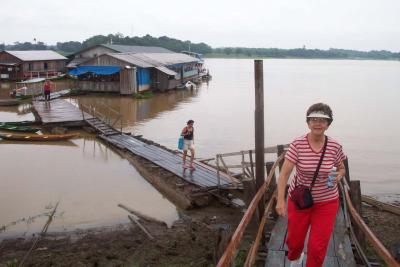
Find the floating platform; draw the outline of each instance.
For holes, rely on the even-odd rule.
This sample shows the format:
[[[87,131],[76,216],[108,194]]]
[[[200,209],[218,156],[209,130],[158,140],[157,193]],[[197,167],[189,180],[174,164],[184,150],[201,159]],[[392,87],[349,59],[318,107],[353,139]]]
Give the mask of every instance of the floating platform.
[[[44,101],[33,101],[32,104],[34,109],[34,113],[37,119],[41,121],[43,125],[55,125],[76,126],[80,126],[87,125],[83,118],[87,119],[93,117],[88,114],[84,112],[84,118],[81,110],[77,107],[71,103],[65,100],[61,99],[54,99],[56,100]]]

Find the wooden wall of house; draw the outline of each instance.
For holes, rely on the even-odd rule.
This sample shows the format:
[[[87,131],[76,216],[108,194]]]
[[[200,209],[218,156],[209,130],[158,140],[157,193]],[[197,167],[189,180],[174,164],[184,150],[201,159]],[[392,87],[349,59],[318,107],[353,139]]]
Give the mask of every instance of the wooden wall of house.
[[[137,92],[136,72],[136,68],[124,69],[126,68],[120,70],[120,94],[123,95],[129,95]]]
[[[22,64],[24,73],[25,72],[30,71],[55,71],[64,73],[65,71],[66,64],[66,60],[53,60],[51,61],[37,61],[25,62]],[[43,63],[47,63],[47,69],[45,69],[45,64]]]
[[[94,92],[109,92],[120,93],[120,83],[119,81],[111,82],[106,82],[86,81],[77,81],[76,88],[83,91]]]
[[[125,67],[126,65],[130,65],[130,64],[109,56],[110,55],[102,55],[96,58],[93,58],[80,64],[80,66],[118,66]]]
[[[108,53],[114,53],[115,51],[111,49],[101,46],[97,46],[95,47],[94,47],[82,52],[75,55],[75,58],[92,58]]]
[[[170,79],[172,80],[170,80],[168,75],[160,71],[157,71],[157,76],[156,88],[159,90],[163,91],[173,89],[179,84],[180,84],[180,80]]]
[[[10,66],[4,65],[0,65],[0,79],[9,80],[14,80],[12,81],[21,80],[23,76],[22,68],[21,70],[20,65]]]
[[[8,53],[4,51],[1,51],[0,54],[0,62],[5,63],[20,63],[23,62],[19,59]]]

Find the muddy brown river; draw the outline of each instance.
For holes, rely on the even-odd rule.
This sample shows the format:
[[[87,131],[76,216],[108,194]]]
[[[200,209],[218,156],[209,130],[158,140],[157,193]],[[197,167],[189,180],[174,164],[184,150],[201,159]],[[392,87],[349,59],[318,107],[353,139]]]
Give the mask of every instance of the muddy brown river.
[[[313,103],[322,101],[330,104],[334,113],[334,120],[327,134],[341,142],[349,158],[351,178],[361,180],[362,192],[389,201],[400,200],[400,127],[396,119],[400,111],[398,103],[400,96],[400,62],[390,61],[312,60],[274,60],[264,60],[265,110],[265,146],[287,143],[306,132],[305,111]],[[23,144],[0,141],[1,176],[0,181],[0,226],[7,226],[6,232],[0,233],[0,237],[38,230],[45,222],[40,216],[33,222],[20,221],[14,226],[12,222],[48,211],[59,200],[59,217],[51,224],[51,230],[59,231],[127,222],[126,212],[117,207],[117,203],[123,203],[147,214],[170,223],[177,218],[177,209],[139,175],[129,163],[90,136],[86,136],[66,142],[50,144]],[[96,106],[99,111],[106,112],[105,105],[110,106],[123,114],[122,124],[123,130],[142,135],[170,148],[176,148],[178,134],[189,118],[195,120],[195,144],[198,157],[211,157],[218,153],[249,149],[254,146],[254,82],[253,61],[242,59],[207,59],[206,64],[214,78],[208,83],[204,83],[196,90],[175,91],[156,95],[152,98],[139,100],[126,97],[103,95],[89,95],[69,98],[72,103]],[[33,119],[28,104],[17,107],[0,107],[0,121],[24,120]],[[0,97],[4,98],[13,85],[2,83],[0,87]],[[60,83],[58,88],[69,87]]]

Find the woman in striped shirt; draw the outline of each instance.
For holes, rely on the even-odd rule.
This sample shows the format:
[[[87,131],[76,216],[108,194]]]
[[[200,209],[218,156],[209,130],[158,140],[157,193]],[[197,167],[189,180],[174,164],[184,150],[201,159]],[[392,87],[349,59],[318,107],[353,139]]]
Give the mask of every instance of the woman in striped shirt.
[[[342,146],[335,140],[325,135],[325,132],[329,127],[333,120],[332,111],[328,105],[321,103],[313,104],[307,111],[306,119],[310,132],[295,139],[291,144],[285,156],[285,160],[279,177],[278,186],[278,196],[276,208],[278,214],[282,216],[288,216],[288,231],[286,239],[286,243],[288,247],[288,258],[291,262],[291,266],[301,266],[304,253],[302,253],[306,236],[310,227],[309,237],[307,247],[307,267],[319,267],[323,264],[329,241],[333,228],[339,204],[337,184],[345,176],[345,168],[343,162],[345,156],[342,150]],[[308,209],[299,210],[291,198],[291,193],[297,184],[310,187],[319,162],[322,154],[326,137],[327,139],[326,150],[317,176],[314,184],[311,189],[311,192],[314,204]],[[289,188],[289,196],[286,208],[285,193],[285,189],[290,175],[294,167],[296,167],[296,171]],[[337,173],[333,183],[334,187],[328,187],[327,183],[329,174],[334,166],[337,168]]]

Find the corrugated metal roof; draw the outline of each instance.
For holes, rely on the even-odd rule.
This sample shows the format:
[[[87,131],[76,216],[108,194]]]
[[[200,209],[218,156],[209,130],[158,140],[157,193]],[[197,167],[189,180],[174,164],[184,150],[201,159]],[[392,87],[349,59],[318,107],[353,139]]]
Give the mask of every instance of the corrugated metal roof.
[[[105,44],[100,45],[114,50],[121,53],[173,53],[173,51],[161,47],[145,46],[137,46],[123,45]]]
[[[74,58],[72,61],[67,64],[67,67],[70,68],[76,67],[78,65],[86,61],[92,59],[90,58]]]
[[[32,61],[53,60],[67,60],[67,58],[61,55],[54,51],[50,50],[40,50],[20,51],[12,51],[8,50],[4,52],[6,52],[14,56],[23,61]]]
[[[155,67],[152,64],[137,57],[135,53],[109,53],[111,54],[106,54],[108,55],[115,58],[142,68],[146,68]]]
[[[186,63],[199,62],[199,59],[181,53],[177,53],[171,52],[173,53],[112,53],[106,54],[118,59],[140,67],[145,68],[163,66],[168,66],[177,64]]]
[[[162,72],[168,75],[174,76],[178,74],[179,73],[177,73],[174,71],[168,68],[163,66],[160,66],[155,68],[159,70]]]
[[[186,63],[199,62],[199,59],[192,57],[182,53],[164,53],[160,54],[152,53],[140,53],[142,54],[137,54],[137,56],[142,57],[149,60],[150,61],[158,62],[158,65],[163,65],[168,66],[177,64]]]

